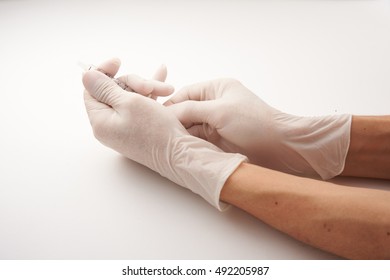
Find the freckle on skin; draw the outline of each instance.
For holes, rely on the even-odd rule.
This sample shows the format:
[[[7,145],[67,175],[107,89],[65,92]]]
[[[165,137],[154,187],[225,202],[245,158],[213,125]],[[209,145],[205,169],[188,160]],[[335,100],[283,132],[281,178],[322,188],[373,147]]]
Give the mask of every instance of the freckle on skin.
[[[277,205],[278,205],[278,202],[276,200],[274,204]]]
[[[331,232],[332,230],[332,226],[330,226],[326,223],[324,223],[323,226],[324,230],[328,231],[326,232]]]
[[[390,236],[390,232],[387,232],[387,236]]]

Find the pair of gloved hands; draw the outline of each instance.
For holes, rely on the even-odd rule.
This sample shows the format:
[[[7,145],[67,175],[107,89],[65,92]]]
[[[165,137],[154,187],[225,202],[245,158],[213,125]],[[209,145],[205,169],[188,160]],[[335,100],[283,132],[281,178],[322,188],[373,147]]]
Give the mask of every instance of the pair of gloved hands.
[[[161,174],[176,183],[187,188],[200,195],[220,211],[227,206],[219,201],[220,192],[226,180],[242,162],[247,161],[269,168],[293,174],[312,177],[320,175],[324,180],[333,177],[342,172],[349,145],[351,116],[347,115],[316,117],[298,117],[281,112],[271,107],[237,81],[230,79],[221,79],[197,84],[183,88],[163,105],[153,100],[160,96],[167,96],[173,93],[173,87],[165,83],[167,69],[163,67],[156,72],[153,80],[145,80],[135,75],[126,75],[118,78],[136,93],[124,91],[106,75],[98,71],[88,71],[83,75],[85,105],[96,138],[105,145]],[[110,76],[115,76],[120,66],[120,60],[112,59],[99,66],[102,71]]]

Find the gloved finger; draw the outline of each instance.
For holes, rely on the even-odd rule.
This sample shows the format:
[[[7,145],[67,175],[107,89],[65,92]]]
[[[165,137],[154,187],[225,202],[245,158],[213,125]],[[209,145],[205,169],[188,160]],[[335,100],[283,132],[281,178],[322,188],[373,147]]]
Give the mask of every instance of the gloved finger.
[[[176,104],[168,106],[169,110],[173,112],[179,121],[182,123],[185,128],[189,128],[197,124],[207,123],[214,127],[215,127],[215,123],[213,123],[212,113],[215,112],[216,107],[214,101],[205,101],[201,102],[195,101],[188,101]]]
[[[187,132],[193,136],[206,140],[206,136],[204,132],[203,125],[201,124],[197,124],[192,126],[187,129]]]
[[[92,96],[91,96],[87,90],[84,90],[84,101],[89,120],[91,124],[94,128],[94,125],[100,122],[107,119],[109,115],[115,112],[113,108],[106,104],[102,103],[98,101]]]
[[[154,80],[162,82],[165,82],[167,75],[167,69],[166,65],[162,64],[156,71],[152,78]],[[160,96],[166,96],[167,95],[162,95],[157,93],[158,94],[152,94],[151,97],[152,99],[157,100],[157,97]],[[169,95],[173,93],[173,91],[169,94],[166,94]],[[173,87],[171,88],[173,89]]]
[[[112,79],[108,77],[104,74],[98,71],[92,70],[86,72],[83,77],[83,83],[85,88],[93,98],[100,102],[110,106],[114,108],[118,106],[122,102],[120,102],[123,97],[123,91]]]
[[[134,74],[129,74],[131,75],[127,75],[119,77],[118,80],[124,83],[135,92],[142,95],[147,96],[151,95],[160,96],[167,96],[173,93],[174,90],[173,86],[160,81],[154,80],[147,80],[140,77]]]
[[[190,100],[200,101],[207,100],[211,99],[210,96],[213,95],[213,82],[202,82],[200,83],[195,84],[187,86],[186,86],[179,90],[174,96],[164,103],[165,106],[170,106],[170,105]]]
[[[120,67],[121,63],[122,62],[118,59],[120,58],[113,58],[108,60],[107,60],[102,63],[97,67],[99,71],[103,72],[105,74],[110,77],[114,77],[117,73]]]
[[[100,110],[111,109],[112,111],[112,107],[104,103],[98,101],[86,90],[84,90],[84,102],[88,113]]]
[[[162,64],[156,71],[152,79],[157,81],[164,82],[165,82],[167,75],[167,69],[166,65]]]

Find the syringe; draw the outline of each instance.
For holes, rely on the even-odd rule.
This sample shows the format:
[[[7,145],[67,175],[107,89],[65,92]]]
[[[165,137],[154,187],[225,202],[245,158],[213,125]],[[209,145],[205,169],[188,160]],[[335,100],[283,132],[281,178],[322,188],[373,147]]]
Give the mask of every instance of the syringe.
[[[104,74],[109,77],[119,86],[124,90],[133,92],[134,91],[123,82],[115,78],[114,78],[107,73],[105,72],[101,69],[91,64],[89,65],[83,63],[79,61],[78,64],[84,71],[94,70],[102,72]]]

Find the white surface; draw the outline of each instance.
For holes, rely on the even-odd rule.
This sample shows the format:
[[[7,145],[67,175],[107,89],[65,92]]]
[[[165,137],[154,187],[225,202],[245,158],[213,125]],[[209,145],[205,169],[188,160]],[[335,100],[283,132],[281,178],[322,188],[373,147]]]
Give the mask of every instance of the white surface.
[[[167,63],[169,71],[168,82],[179,88],[186,84],[224,76],[235,77],[275,107],[288,112],[302,115],[339,113],[370,114],[390,114],[390,5],[387,1],[162,1],[0,1],[0,93],[1,99],[0,122],[0,259],[215,259],[326,259],[335,257],[294,240],[237,209],[221,214],[197,196],[101,145],[93,138],[82,100],[81,70],[77,67],[77,60],[95,64],[113,56],[120,57],[124,63],[120,73],[134,72],[149,78],[160,63]],[[390,182],[369,180],[339,179],[344,184],[389,188]]]

